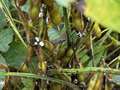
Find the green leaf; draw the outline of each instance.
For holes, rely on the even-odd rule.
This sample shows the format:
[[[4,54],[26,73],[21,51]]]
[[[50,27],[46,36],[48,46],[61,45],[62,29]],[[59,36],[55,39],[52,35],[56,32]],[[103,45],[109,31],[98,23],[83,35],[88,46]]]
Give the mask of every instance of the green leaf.
[[[34,90],[34,84],[32,79],[29,79],[23,78],[22,81],[25,87],[21,90]]]
[[[26,4],[25,4],[21,7],[22,11],[23,11],[28,13],[29,11],[29,0],[27,0]]]
[[[55,0],[57,3],[58,4],[63,7],[67,7],[68,8],[69,7],[71,3],[75,2],[77,0]]]
[[[98,45],[94,47],[94,54],[95,62],[94,60],[95,66],[98,66],[98,63],[99,65],[102,59],[106,53],[105,54],[106,47],[105,49],[104,45]]]
[[[0,64],[5,64],[6,66],[6,62],[4,57],[0,54]]]
[[[112,75],[112,81],[117,84],[120,85],[120,75]]]
[[[3,87],[5,82],[5,80],[4,82],[5,76],[0,76],[0,90],[2,90]],[[6,62],[3,56],[0,54],[0,64],[6,65]],[[5,72],[5,69],[0,69],[0,71]]]
[[[9,47],[9,44],[12,42],[13,38],[13,33],[11,29],[9,28],[8,28],[4,30],[0,30],[0,50],[1,52],[5,52],[8,51]]]
[[[61,30],[61,32],[57,31],[55,28],[51,28],[48,30],[48,34],[50,41],[54,42],[52,43],[56,43],[56,44],[61,42],[62,40],[63,42],[66,38],[65,33],[65,31]]]
[[[94,57],[94,64],[96,67],[99,66],[101,61],[104,56],[106,56],[106,49],[104,45],[98,45],[101,43],[98,44],[94,43],[94,49],[93,47]],[[89,60],[88,66],[93,66],[92,61],[93,60]]]
[[[51,41],[55,41],[53,40],[60,38],[60,34],[56,29],[52,28],[48,31],[48,35]]]
[[[1,8],[0,11],[0,29],[4,28],[3,27],[7,25],[7,24],[4,14],[3,15]]]
[[[9,22],[13,30],[21,41],[27,49],[27,46],[25,42],[19,32],[14,22],[12,21],[14,21],[12,17],[11,13],[9,9],[9,7],[6,2],[6,0],[1,0],[1,2],[2,8],[1,8],[6,17],[6,18]],[[10,4],[10,3],[9,2],[9,4]]]
[[[20,41],[15,42],[11,43],[11,46],[9,50],[7,50],[9,51],[3,54],[3,55],[5,58],[8,65],[13,66],[16,68],[18,68],[23,62],[24,60],[25,62],[27,51],[27,50],[24,46]]]
[[[120,12],[119,14],[120,6],[120,0],[86,0],[86,4],[85,13],[88,17],[89,16],[96,21],[106,26],[111,28],[112,29],[114,30],[112,31],[116,31],[120,33]]]
[[[90,57],[87,55],[87,51],[86,50],[82,50],[84,51],[79,51],[81,52],[77,53],[77,57],[81,59],[80,60],[83,64],[87,62],[88,61]]]

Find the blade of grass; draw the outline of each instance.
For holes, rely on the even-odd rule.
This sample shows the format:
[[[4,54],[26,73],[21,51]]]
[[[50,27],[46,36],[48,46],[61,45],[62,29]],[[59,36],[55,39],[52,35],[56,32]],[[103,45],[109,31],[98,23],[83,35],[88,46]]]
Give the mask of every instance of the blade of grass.
[[[69,46],[71,46],[70,35],[71,32],[69,26],[68,17],[67,10],[64,6],[63,9],[64,20],[65,24],[64,22],[65,26],[65,27],[67,38],[68,47]]]
[[[114,36],[109,35],[109,37],[113,42],[115,45],[120,46],[120,41],[113,37]]]
[[[102,38],[95,43],[95,45],[98,45],[99,44],[99,45],[103,45],[104,42],[105,42],[105,40],[108,38],[112,31],[111,31],[111,29],[108,28],[103,31],[106,32],[103,37],[101,37]],[[107,32],[106,31],[107,31]],[[103,32],[102,32],[103,33]]]
[[[74,69],[60,69],[62,70],[59,72],[63,73],[70,73],[68,74],[77,73],[84,73],[97,72],[102,72],[108,74],[116,74],[120,75],[120,70],[116,69],[107,68],[95,67],[85,67],[87,68]],[[54,71],[53,70],[53,72],[54,72]]]
[[[13,20],[9,10],[4,1],[5,0],[1,0],[0,2],[1,4],[1,8],[3,12],[8,20],[11,26],[18,37],[24,45],[26,48],[27,46],[25,42],[20,34],[17,29],[15,25],[14,20]]]
[[[119,62],[120,56],[117,56],[117,57],[113,59],[113,60],[108,63],[108,67],[109,66],[114,63],[117,62]]]
[[[45,76],[42,76],[30,73],[26,73],[14,72],[0,72],[0,76],[14,76],[28,78],[39,79],[46,80],[54,82],[61,84],[67,85],[68,86],[74,89],[75,90],[79,90],[77,86],[69,82],[57,79]]]
[[[90,45],[91,51],[92,61],[92,65],[95,66],[95,65],[94,61],[95,63],[94,59],[95,60],[94,56],[93,43],[92,37],[92,33],[90,33]]]
[[[115,53],[120,50],[120,46],[114,50],[105,57],[104,56],[104,60],[105,60],[110,57]]]

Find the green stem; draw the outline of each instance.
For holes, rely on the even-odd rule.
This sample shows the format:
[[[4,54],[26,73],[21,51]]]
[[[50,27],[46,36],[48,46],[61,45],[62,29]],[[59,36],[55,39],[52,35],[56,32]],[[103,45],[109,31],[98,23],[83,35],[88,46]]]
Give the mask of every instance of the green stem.
[[[114,54],[120,50],[120,46],[114,50],[105,57],[104,56],[104,60],[108,59],[109,58]]]
[[[86,73],[97,72],[111,74],[116,74],[120,75],[120,70],[116,69],[107,68],[95,67],[85,67],[87,68],[74,69],[62,69],[61,72],[64,73],[72,73],[70,74],[75,73]]]
[[[63,7],[63,11],[64,19],[65,26],[67,37],[67,41],[69,47],[71,45],[70,40],[70,32],[72,31],[70,31],[68,18],[67,9]]]
[[[45,76],[42,76],[30,73],[26,73],[14,72],[0,72],[0,76],[14,76],[28,78],[33,79],[31,78],[35,79],[39,79],[46,80],[54,82],[61,84],[67,85],[68,86],[72,88],[76,88],[73,90],[79,90],[77,86],[69,82],[57,79]]]
[[[108,67],[109,66],[120,61],[120,56],[118,56],[112,60],[108,63]]]
[[[94,60],[94,55],[93,42],[92,37],[92,33],[90,33],[90,43],[91,53],[92,61],[92,65],[95,66],[95,62],[94,64],[95,60],[94,62],[95,58]]]
[[[49,40],[47,29],[48,29],[46,20],[47,16],[47,8],[45,6],[43,9],[44,16],[43,14],[43,39],[45,40]]]

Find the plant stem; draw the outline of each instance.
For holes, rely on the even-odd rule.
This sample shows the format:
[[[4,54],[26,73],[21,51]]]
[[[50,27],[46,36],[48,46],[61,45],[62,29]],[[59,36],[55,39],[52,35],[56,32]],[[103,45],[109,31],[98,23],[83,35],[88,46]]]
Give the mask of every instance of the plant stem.
[[[48,33],[47,29],[48,29],[46,20],[47,18],[47,9],[46,5],[43,9],[43,40],[49,40]]]
[[[95,67],[85,67],[87,68],[74,69],[62,69],[61,72],[64,73],[72,73],[70,74],[75,73],[84,73],[97,72],[105,73],[110,74],[116,74],[120,75],[120,70],[116,69],[107,68]]]
[[[91,53],[92,61],[92,65],[95,66],[95,62],[94,64],[95,60],[94,62],[95,58],[94,60],[94,55],[93,42],[92,37],[92,33],[90,33],[90,43]]]
[[[63,12],[64,18],[65,27],[67,36],[67,42],[69,47],[71,45],[70,40],[70,35],[71,31],[70,31],[68,18],[67,10],[64,6],[63,8]]]
[[[56,82],[57,83],[66,85],[72,88],[76,88],[73,90],[79,90],[77,86],[69,82],[58,79],[53,78],[45,76],[42,76],[30,73],[26,73],[14,72],[0,72],[0,76],[15,76],[27,78],[33,79],[31,78],[35,79],[48,80],[49,81]]]

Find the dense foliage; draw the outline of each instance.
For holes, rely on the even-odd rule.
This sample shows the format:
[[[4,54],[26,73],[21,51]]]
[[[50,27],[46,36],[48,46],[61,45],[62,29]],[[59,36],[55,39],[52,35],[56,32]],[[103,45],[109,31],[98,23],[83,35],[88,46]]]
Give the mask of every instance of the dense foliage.
[[[116,90],[120,89],[120,71],[119,69],[120,63],[120,15],[119,11],[120,7],[120,0],[59,0],[0,0],[0,78],[0,90]]]

